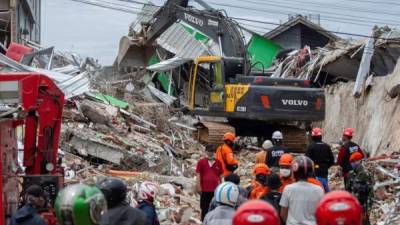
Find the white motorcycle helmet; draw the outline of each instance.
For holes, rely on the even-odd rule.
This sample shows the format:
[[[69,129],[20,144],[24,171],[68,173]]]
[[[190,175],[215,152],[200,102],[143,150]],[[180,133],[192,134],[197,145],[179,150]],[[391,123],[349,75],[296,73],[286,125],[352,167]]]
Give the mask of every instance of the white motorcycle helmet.
[[[239,191],[238,186],[231,182],[223,182],[225,183],[221,183],[216,189],[215,194],[215,198],[216,202],[222,204],[234,207],[235,205],[236,207],[239,196]]]
[[[138,198],[141,200],[145,200],[148,201],[153,202],[155,197],[158,193],[159,192],[159,188],[158,184],[152,182],[146,181],[140,185],[140,186],[138,194]]]

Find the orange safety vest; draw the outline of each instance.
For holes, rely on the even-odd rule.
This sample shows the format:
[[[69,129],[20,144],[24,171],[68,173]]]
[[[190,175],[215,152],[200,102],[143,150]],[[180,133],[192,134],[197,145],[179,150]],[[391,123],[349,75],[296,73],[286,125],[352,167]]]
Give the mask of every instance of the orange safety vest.
[[[292,174],[291,176],[287,178],[280,176],[280,180],[282,185],[281,186],[278,190],[278,192],[282,193],[284,189],[286,186],[295,182],[295,180]]]
[[[325,191],[324,187],[323,186],[320,181],[319,181],[315,178],[308,178],[307,181],[309,183],[316,185],[320,187]]]
[[[261,151],[257,153],[256,152],[256,157],[255,164],[263,163],[267,162],[266,161],[267,152],[263,150],[264,151]]]
[[[216,153],[216,159],[220,161],[222,165],[223,172],[223,176],[225,177],[231,174],[232,172],[226,169],[226,167],[225,163],[227,163],[231,165],[237,165],[238,163],[238,162],[234,157],[232,149],[228,145],[224,144],[223,145],[218,147]]]
[[[254,180],[252,182],[252,188],[249,197],[250,200],[260,199],[261,197],[265,195],[269,192],[269,188],[265,186],[264,186],[258,182]]]

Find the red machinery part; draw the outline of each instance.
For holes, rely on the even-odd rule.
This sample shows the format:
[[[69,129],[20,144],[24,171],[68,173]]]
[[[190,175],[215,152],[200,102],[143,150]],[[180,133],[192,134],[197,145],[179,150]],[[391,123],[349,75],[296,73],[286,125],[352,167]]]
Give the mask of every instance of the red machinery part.
[[[25,119],[24,154],[24,165],[26,168],[26,174],[32,175],[49,174],[45,167],[49,163],[53,164],[53,168],[50,172],[55,175],[55,167],[57,163],[58,144],[61,126],[63,103],[64,105],[64,93],[57,87],[53,81],[46,76],[33,73],[17,73],[15,74],[0,74],[0,82],[9,81],[18,81],[20,92],[20,103],[23,109],[27,114]]]
[[[60,170],[56,168],[58,152],[58,147],[62,118],[62,114],[64,102],[64,94],[56,85],[53,81],[46,76],[34,73],[0,73],[0,85],[5,85],[1,87],[9,87],[11,83],[18,84],[17,93],[18,91],[19,105],[23,108],[20,114],[21,118],[0,118],[0,170],[1,174],[0,181],[0,188],[3,196],[0,200],[0,225],[6,224],[5,217],[13,214],[17,208],[19,192],[18,191],[18,182],[17,172],[12,168],[18,167],[17,158],[17,140],[15,134],[15,129],[17,126],[24,125],[24,157],[23,164],[26,168],[25,173],[27,177],[31,176],[56,175],[60,174]],[[51,210],[45,216],[47,221],[55,224],[55,217]],[[11,162],[15,165],[10,166]]]

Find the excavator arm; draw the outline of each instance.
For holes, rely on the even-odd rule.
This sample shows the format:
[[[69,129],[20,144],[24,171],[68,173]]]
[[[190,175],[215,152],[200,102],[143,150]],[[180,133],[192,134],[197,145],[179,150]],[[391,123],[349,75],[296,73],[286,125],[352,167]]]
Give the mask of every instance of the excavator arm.
[[[206,9],[202,10],[198,10],[188,6],[188,0],[168,0],[154,15],[152,19],[147,24],[143,24],[141,31],[128,41],[125,38],[125,43],[120,42],[120,55],[118,61],[122,63],[123,59],[122,54],[124,58],[131,57],[131,66],[144,67],[147,65],[147,61],[154,51],[154,46],[155,40],[173,24],[178,21],[183,21],[206,35],[220,46],[220,56],[240,58],[246,59],[246,48],[243,37],[238,28],[239,26],[232,20],[223,15],[223,13],[212,8],[200,0],[196,0]],[[124,45],[128,45],[135,51],[130,51]]]

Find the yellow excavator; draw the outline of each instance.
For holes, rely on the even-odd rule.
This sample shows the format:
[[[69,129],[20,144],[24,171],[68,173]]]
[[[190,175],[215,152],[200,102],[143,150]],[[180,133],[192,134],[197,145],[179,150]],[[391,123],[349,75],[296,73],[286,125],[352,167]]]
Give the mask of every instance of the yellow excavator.
[[[186,103],[191,113],[207,118],[213,118],[209,121],[202,120],[199,125],[198,136],[200,140],[213,143],[221,143],[222,135],[227,131],[235,132],[239,136],[246,136],[257,137],[261,140],[270,138],[272,133],[276,130],[282,131],[284,135],[284,144],[294,152],[303,152],[307,143],[306,130],[311,122],[323,120],[325,115],[325,98],[323,89],[312,88],[309,80],[272,78],[262,73],[255,73],[251,71],[251,64],[248,58],[243,36],[235,22],[209,6],[201,0],[196,1],[206,8],[199,11],[188,6],[188,0],[168,0],[154,15],[150,24],[143,24],[141,31],[132,37],[126,37],[121,40],[118,63],[139,67],[145,67],[155,48],[154,41],[169,27],[177,21],[183,21],[205,34],[219,45],[221,56],[203,56],[192,60],[184,91]],[[215,118],[225,118],[225,123],[213,122]]]

